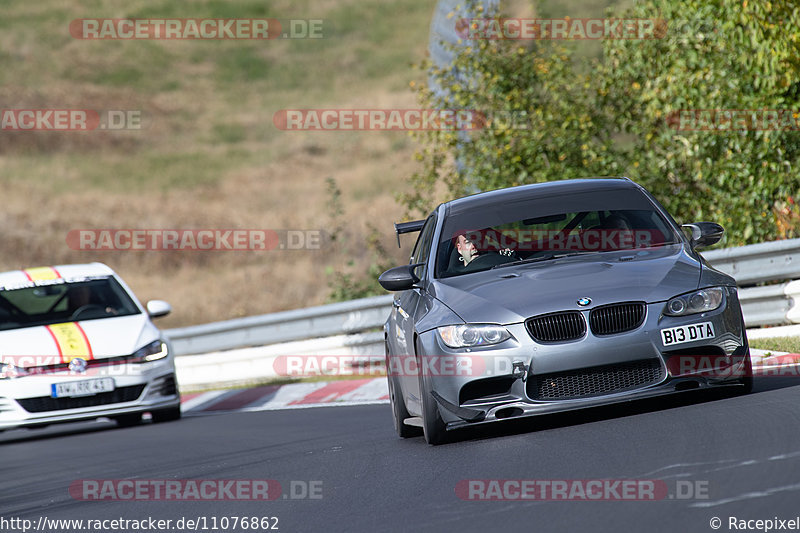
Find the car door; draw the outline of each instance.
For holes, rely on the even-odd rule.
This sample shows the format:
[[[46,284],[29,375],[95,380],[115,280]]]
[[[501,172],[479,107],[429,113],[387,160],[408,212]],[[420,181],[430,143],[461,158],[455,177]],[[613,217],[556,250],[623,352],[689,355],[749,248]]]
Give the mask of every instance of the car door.
[[[420,312],[420,303],[425,301],[427,297],[424,288],[416,287],[401,293],[394,303],[394,310],[397,322],[397,345],[401,350],[401,360],[400,384],[405,394],[409,407],[413,412],[418,409],[411,405],[419,402],[419,387],[415,356],[414,335],[415,331],[414,327]],[[410,264],[424,263],[415,270],[416,275],[423,282],[418,285],[423,286],[427,275],[426,266],[432,244],[436,223],[435,213],[429,216],[421,230],[410,259]],[[428,307],[423,303],[421,307]]]

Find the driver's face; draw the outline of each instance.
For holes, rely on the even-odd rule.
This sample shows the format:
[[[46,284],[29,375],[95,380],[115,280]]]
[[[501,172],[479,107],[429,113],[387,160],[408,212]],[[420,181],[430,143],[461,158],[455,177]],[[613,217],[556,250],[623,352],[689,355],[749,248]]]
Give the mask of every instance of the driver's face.
[[[461,255],[467,263],[472,260],[475,256],[479,255],[479,253],[473,242],[469,240],[462,234],[458,236],[457,241],[457,249]]]

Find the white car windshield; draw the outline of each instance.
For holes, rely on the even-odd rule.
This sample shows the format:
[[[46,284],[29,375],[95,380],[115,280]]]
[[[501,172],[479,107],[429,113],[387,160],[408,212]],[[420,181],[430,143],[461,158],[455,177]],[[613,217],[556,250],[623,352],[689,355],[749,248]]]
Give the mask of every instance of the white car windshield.
[[[139,310],[127,293],[113,277],[103,277],[74,282],[63,282],[34,285],[11,289],[0,289],[0,330],[7,330],[82,320],[88,320],[138,314]]]

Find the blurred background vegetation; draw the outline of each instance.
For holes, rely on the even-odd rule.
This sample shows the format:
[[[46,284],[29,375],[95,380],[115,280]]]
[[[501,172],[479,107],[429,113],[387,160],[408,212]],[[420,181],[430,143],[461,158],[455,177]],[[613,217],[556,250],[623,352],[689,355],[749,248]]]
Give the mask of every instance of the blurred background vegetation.
[[[407,108],[415,106],[411,64],[425,56],[433,4],[417,0],[269,0],[193,0],[181,3],[168,0],[2,0],[0,10],[0,108],[141,110],[143,128],[139,131],[45,132],[0,132],[0,184],[2,190],[0,270],[78,262],[103,261],[119,272],[141,299],[164,298],[172,303],[175,311],[158,324],[172,327],[315,305],[356,293],[367,284],[379,288],[375,279],[365,281],[375,257],[365,243],[376,230],[383,242],[394,243],[392,222],[403,217],[403,208],[394,198],[414,169],[414,142],[406,132],[304,132],[279,130],[272,124],[275,111],[288,108]],[[142,251],[96,252],[70,250],[65,239],[70,230],[90,228],[161,228],[322,229],[328,237],[320,250],[254,252]],[[202,41],[198,40],[76,40],[69,34],[70,21],[80,18],[134,18],[138,17],[322,19],[323,39]],[[338,226],[333,228],[329,182],[340,192]],[[394,245],[385,250],[387,263],[407,260],[407,252]]]
[[[672,117],[681,110],[788,110],[800,122],[800,9],[793,1],[751,2],[744,0],[641,0],[630,6],[616,6],[605,12],[609,17],[665,20],[663,38],[639,40],[605,39],[599,55],[585,54],[584,41],[551,41],[471,40],[458,47],[453,68],[437,69],[429,63],[422,66],[444,91],[432,92],[426,84],[418,89],[423,105],[462,109],[477,109],[490,116],[515,115],[527,129],[518,129],[499,122],[465,136],[446,131],[420,134],[423,147],[417,154],[423,168],[412,177],[412,191],[403,198],[409,213],[424,213],[427,201],[415,191],[430,191],[435,184],[445,184],[445,197],[527,183],[591,176],[625,175],[647,187],[679,221],[711,220],[722,224],[727,230],[722,247],[800,236],[800,212],[795,201],[800,193],[800,131],[681,131]],[[505,16],[500,12],[481,16]]]
[[[382,269],[406,261],[414,236],[403,236],[403,249],[396,248],[392,222],[428,214],[438,203],[475,190],[589,175],[626,175],[648,187],[680,221],[711,219],[727,226],[727,246],[798,235],[797,132],[682,133],[670,128],[665,117],[674,110],[687,108],[798,109],[798,10],[788,1],[759,2],[711,0],[508,0],[500,3],[508,15],[555,18],[604,16],[658,18],[677,22],[663,39],[640,41],[482,41],[459,47],[455,67],[470,74],[471,85],[431,67],[425,58],[434,3],[415,0],[272,0],[196,0],[178,3],[165,0],[5,0],[0,7],[0,96],[3,108],[70,108],[142,110],[143,130],[114,132],[0,132],[0,182],[3,198],[0,269],[100,260],[118,271],[143,300],[161,298],[171,301],[176,311],[160,324],[169,327],[257,314],[382,293],[375,279]],[[65,242],[69,230],[86,228],[214,228],[323,229],[327,237],[321,250],[256,252],[91,252],[71,250]],[[494,126],[471,134],[467,144],[447,132],[412,135],[401,132],[303,132],[278,130],[271,121],[276,111],[288,108],[408,108],[459,107],[520,114],[531,127],[521,131]],[[68,24],[76,18],[251,17],[324,19],[324,39],[252,41],[84,41],[71,38]],[[451,94],[447,102],[428,91],[430,76],[437,77]],[[459,173],[455,154],[467,170]]]

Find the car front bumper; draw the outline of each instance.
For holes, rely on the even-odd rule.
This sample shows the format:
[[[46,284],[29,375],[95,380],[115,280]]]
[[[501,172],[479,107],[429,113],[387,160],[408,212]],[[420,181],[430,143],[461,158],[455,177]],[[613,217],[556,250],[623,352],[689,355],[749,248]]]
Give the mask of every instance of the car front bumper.
[[[469,349],[452,349],[443,344],[435,330],[422,333],[419,338],[425,360],[419,365],[427,387],[438,403],[441,416],[449,429],[515,417],[544,414],[599,406],[702,388],[740,385],[749,368],[749,351],[740,308],[735,289],[729,288],[723,305],[714,311],[681,317],[663,316],[664,302],[648,304],[644,321],[637,329],[614,335],[594,336],[589,328],[581,339],[557,343],[537,343],[530,336],[524,323],[505,325],[515,338],[495,346]],[[715,334],[713,338],[686,342],[673,346],[663,346],[661,330],[700,323],[712,323]],[[547,388],[570,384],[577,393],[548,399]],[[619,387],[592,391],[592,380],[604,379]],[[642,381],[628,378],[649,371]]]
[[[173,358],[141,364],[110,365],[105,367],[91,368],[86,373],[75,373],[70,371],[32,375],[0,381],[0,430],[94,419],[100,417],[110,417],[180,407],[180,397],[177,387]],[[95,379],[112,378],[114,383],[113,391],[77,397],[52,398],[52,386],[56,384]]]

